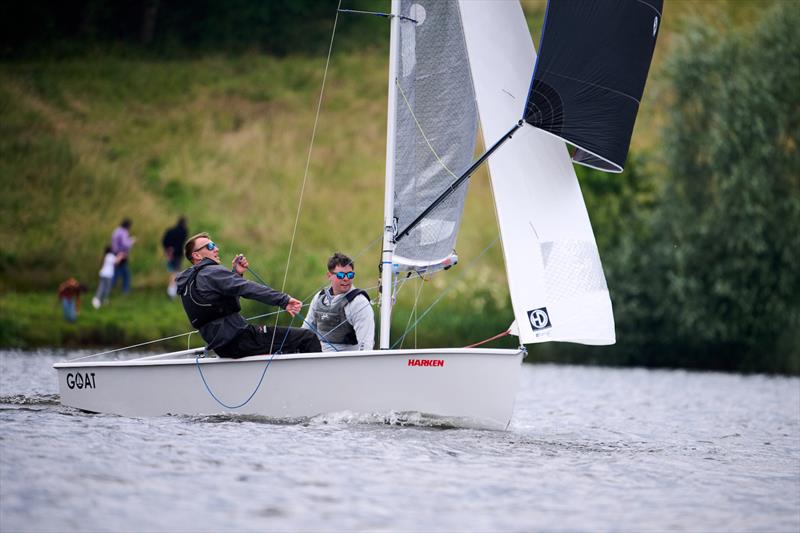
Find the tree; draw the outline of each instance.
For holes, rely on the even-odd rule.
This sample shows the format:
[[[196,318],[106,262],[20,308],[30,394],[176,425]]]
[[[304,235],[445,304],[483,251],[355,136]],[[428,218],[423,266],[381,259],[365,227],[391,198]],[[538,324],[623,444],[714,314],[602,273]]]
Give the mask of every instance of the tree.
[[[664,145],[669,175],[653,223],[653,238],[657,244],[648,268],[660,273],[664,284],[654,288],[653,315],[661,318],[651,340],[653,346],[676,340],[683,355],[700,366],[757,370],[800,372],[800,179],[800,102],[796,88],[800,86],[800,11],[790,2],[777,2],[751,31],[729,30],[724,34],[710,27],[695,27],[688,30],[686,42],[667,67],[674,82],[674,100]]]

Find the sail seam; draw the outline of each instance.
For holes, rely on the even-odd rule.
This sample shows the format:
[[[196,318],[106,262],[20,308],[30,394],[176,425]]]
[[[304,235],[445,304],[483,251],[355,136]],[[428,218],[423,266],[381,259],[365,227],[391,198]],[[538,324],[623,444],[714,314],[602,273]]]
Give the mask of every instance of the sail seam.
[[[552,71],[546,70],[545,73],[580,83],[584,85],[590,86],[598,88],[621,95],[634,101],[637,105],[640,105],[640,100],[632,96],[625,93],[600,84],[592,83],[587,81],[572,77],[557,73]]]

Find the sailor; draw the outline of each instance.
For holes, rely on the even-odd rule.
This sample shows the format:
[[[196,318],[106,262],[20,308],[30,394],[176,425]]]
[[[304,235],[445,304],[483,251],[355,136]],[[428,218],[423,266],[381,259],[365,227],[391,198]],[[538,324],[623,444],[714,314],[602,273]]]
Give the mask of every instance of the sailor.
[[[300,352],[305,353],[321,351],[320,343],[314,334],[301,328],[258,326],[247,323],[240,313],[239,296],[284,308],[293,317],[302,309],[302,302],[286,294],[266,286],[248,281],[242,276],[249,266],[246,257],[239,255],[235,257],[230,271],[220,264],[219,249],[207,233],[201,233],[190,238],[184,246],[184,256],[194,265],[179,274],[176,280],[183,305],[191,324],[198,329],[209,350],[213,350],[221,357],[237,358],[260,354]]]
[[[347,351],[370,350],[374,349],[374,336],[375,328],[373,312],[368,294],[364,291],[353,286],[355,274],[353,261],[347,255],[337,252],[328,261],[327,266],[328,270],[327,275],[330,285],[315,295],[310,305],[303,327],[315,331],[321,342],[323,351]]]

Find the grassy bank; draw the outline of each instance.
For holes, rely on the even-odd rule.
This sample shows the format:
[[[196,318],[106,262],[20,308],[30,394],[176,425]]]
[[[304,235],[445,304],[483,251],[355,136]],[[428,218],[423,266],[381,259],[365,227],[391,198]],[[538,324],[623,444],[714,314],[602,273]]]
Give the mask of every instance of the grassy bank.
[[[83,297],[78,319],[74,324],[64,320],[59,302],[54,294],[37,292],[5,293],[0,300],[0,345],[27,348],[46,346],[81,347],[112,347],[128,345],[174,335],[191,330],[179,303],[170,301],[165,294],[157,294],[152,291],[139,291],[126,296],[115,296],[107,305],[96,311],[90,304],[90,297]],[[165,348],[175,348],[186,347],[186,337],[163,344]]]

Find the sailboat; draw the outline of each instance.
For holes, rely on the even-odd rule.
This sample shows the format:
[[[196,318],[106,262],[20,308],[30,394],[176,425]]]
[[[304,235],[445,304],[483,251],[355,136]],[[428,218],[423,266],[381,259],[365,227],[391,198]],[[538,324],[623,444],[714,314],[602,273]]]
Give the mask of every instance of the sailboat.
[[[502,429],[510,424],[526,344],[555,341],[602,345],[616,342],[612,306],[592,228],[573,166],[578,163],[613,172],[622,171],[658,32],[663,0],[549,0],[540,53],[537,57],[519,0],[392,0],[387,140],[385,210],[382,254],[380,349],[374,351],[262,355],[236,359],[209,357],[202,348],[125,360],[77,361],[56,363],[61,403],[81,410],[130,416],[241,414],[293,420],[340,412],[373,415],[412,414],[450,425]],[[456,263],[453,252],[470,174],[487,159],[503,249],[514,320],[511,329],[520,338],[518,349],[447,348],[395,349],[390,342],[393,285],[404,272],[431,272]],[[479,126],[487,152],[472,162]]]

